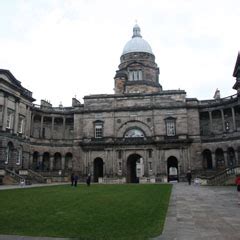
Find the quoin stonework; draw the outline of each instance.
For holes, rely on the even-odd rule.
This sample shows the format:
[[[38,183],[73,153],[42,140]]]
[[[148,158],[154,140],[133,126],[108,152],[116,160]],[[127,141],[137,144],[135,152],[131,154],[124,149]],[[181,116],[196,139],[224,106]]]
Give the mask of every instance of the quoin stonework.
[[[40,105],[33,104],[35,100],[29,90],[25,89],[9,70],[0,69],[0,181],[4,183],[28,179],[33,182],[56,181],[67,181],[72,172],[77,173],[83,180],[90,172],[94,182],[125,182],[129,183],[144,182],[157,182],[183,179],[190,168],[195,175],[208,174],[215,174],[220,171],[240,164],[240,53],[238,55],[233,75],[236,79],[233,88],[237,91],[235,95],[221,98],[217,89],[213,99],[200,101],[196,98],[187,98],[185,90],[164,90],[159,79],[160,72],[153,52],[149,43],[142,38],[140,27],[136,24],[133,29],[133,36],[124,46],[119,65],[114,78],[114,94],[86,95],[82,103],[73,97],[71,107],[53,107],[49,102],[42,100]]]

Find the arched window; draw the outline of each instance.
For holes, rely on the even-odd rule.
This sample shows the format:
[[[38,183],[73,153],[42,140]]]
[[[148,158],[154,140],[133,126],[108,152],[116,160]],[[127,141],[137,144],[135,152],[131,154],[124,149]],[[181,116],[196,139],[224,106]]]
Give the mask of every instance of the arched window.
[[[6,157],[5,164],[8,164],[11,157],[12,157],[13,149],[13,143],[11,142],[9,142],[6,149]]]
[[[145,136],[142,130],[141,130],[137,128],[133,128],[129,130],[125,133],[124,137],[127,138],[141,138]]]
[[[22,161],[23,151],[22,146],[20,146],[18,150],[18,157],[17,155],[16,165],[20,165]]]

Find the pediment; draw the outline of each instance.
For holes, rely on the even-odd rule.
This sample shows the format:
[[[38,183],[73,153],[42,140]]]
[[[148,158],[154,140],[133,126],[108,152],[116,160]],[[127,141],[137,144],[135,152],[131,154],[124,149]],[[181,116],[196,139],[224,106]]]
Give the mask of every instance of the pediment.
[[[20,87],[22,87],[21,84],[21,82],[17,80],[9,70],[1,69],[0,70],[0,79],[2,79],[11,84],[12,85]]]

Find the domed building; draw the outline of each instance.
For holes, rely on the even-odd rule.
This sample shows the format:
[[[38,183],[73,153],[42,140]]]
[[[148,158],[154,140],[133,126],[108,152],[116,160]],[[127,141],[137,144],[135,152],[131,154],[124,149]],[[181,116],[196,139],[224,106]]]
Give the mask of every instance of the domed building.
[[[159,182],[175,180],[184,180],[187,170],[191,169],[195,176],[210,176],[213,181],[224,181],[229,168],[233,173],[240,163],[240,107],[239,103],[240,79],[240,53],[238,56],[233,75],[237,78],[233,88],[237,90],[236,95],[221,99],[218,90],[214,99],[200,101],[196,98],[187,98],[185,90],[163,90],[159,80],[159,68],[156,63],[154,54],[148,42],[142,38],[140,27],[135,24],[132,39],[127,42],[120,57],[120,62],[114,78],[114,94],[86,95],[83,104],[73,97],[71,107],[54,107],[46,101],[42,100],[39,106],[34,104],[34,99],[31,92],[23,87],[10,71],[0,69],[0,80],[0,182],[4,183],[17,182],[23,179],[33,182],[67,181],[72,172],[78,173],[83,180],[89,172],[93,177],[94,182],[105,183],[132,183]]]

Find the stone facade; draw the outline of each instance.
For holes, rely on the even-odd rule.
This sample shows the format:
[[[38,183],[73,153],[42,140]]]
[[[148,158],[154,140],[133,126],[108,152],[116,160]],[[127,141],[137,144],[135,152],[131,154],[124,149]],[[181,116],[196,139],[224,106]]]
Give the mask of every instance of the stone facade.
[[[184,90],[163,90],[159,82],[159,69],[151,52],[146,52],[129,52],[121,56],[121,62],[115,76],[115,94],[85,96],[83,105],[78,100],[73,99],[71,107],[54,107],[49,103],[43,100],[39,106],[33,104],[32,93],[23,87],[8,70],[0,70],[0,168],[17,172],[21,169],[29,169],[41,175],[54,179],[69,176],[71,172],[77,172],[81,177],[85,177],[89,172],[93,177],[93,181],[148,182],[171,180],[178,180],[184,177],[189,167],[196,174],[212,173],[225,168],[240,164],[240,94],[231,97],[200,101],[195,98],[187,98]],[[234,87],[238,92],[239,68],[239,55],[233,72],[236,79]]]

